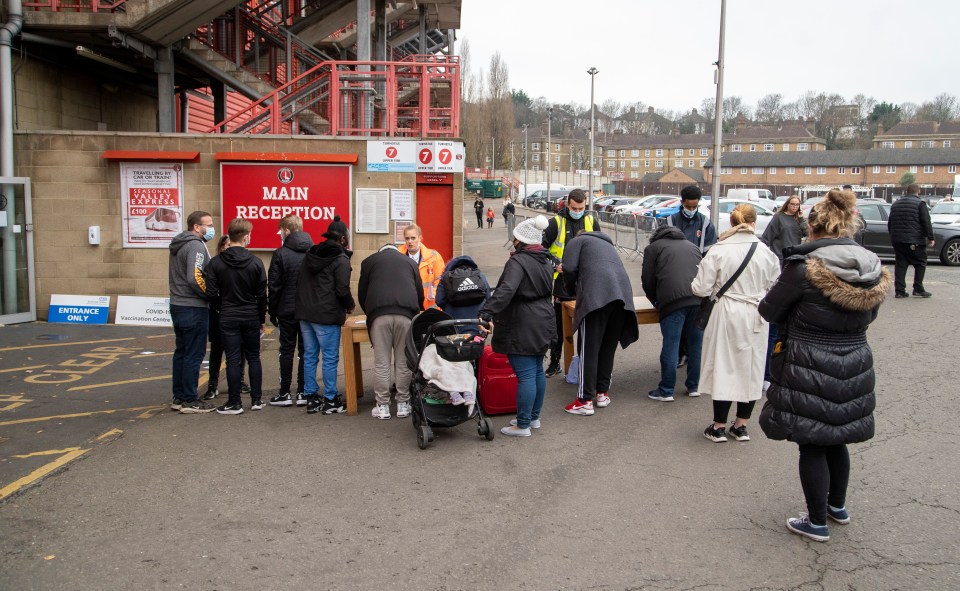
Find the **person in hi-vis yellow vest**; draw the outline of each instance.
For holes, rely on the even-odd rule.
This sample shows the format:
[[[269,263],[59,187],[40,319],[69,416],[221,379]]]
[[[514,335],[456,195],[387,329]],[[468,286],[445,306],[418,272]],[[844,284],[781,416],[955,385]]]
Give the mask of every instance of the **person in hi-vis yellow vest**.
[[[436,290],[444,270],[445,264],[439,252],[428,248],[422,244],[422,229],[416,224],[411,224],[404,229],[404,243],[399,249],[402,253],[407,255],[418,265],[424,296],[424,309],[436,306]]]
[[[542,244],[558,262],[562,259],[565,245],[582,230],[589,232],[601,232],[599,221],[594,217],[594,213],[586,210],[587,195],[582,189],[574,189],[569,194],[565,208],[553,216],[544,232]],[[562,323],[561,308],[562,302],[575,299],[576,294],[568,293],[560,274],[562,269],[559,265],[554,275],[554,286],[553,291],[556,322],[558,335],[562,335]],[[562,350],[562,336],[558,337],[551,345],[549,365],[544,374],[549,377],[560,373],[560,361]]]

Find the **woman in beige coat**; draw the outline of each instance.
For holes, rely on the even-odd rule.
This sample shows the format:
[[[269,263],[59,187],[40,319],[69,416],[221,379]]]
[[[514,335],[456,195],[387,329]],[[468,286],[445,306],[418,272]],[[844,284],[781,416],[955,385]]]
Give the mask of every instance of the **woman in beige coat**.
[[[778,259],[755,235],[756,211],[750,204],[740,204],[730,214],[731,228],[720,235],[718,243],[711,247],[700,263],[697,275],[692,284],[693,294],[703,297],[711,296],[719,291],[744,260],[752,244],[758,245],[747,266],[737,280],[716,303],[704,333],[701,361],[700,391],[713,397],[714,421],[704,430],[704,436],[714,442],[726,442],[728,434],[738,441],[749,441],[746,425],[756,402],[761,396],[769,324],[758,314],[758,304],[775,282],[780,270]],[[726,431],[727,418],[733,402],[737,403],[736,422],[730,430]]]

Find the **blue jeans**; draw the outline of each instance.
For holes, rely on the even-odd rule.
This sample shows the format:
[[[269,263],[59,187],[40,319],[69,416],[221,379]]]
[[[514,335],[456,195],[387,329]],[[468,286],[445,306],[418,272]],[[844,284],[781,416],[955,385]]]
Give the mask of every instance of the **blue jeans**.
[[[700,306],[696,305],[681,308],[672,312],[665,317],[661,317],[659,322],[662,335],[662,347],[660,356],[661,378],[658,388],[664,394],[673,395],[677,378],[677,367],[680,343],[682,337],[686,345],[688,360],[685,384],[688,391],[696,391],[699,386],[703,332],[696,325],[696,318]]]
[[[175,348],[172,365],[172,394],[174,399],[190,402],[197,400],[198,396],[197,390],[200,369],[206,350],[209,316],[208,308],[176,305],[171,304],[170,309],[175,335]]]
[[[328,400],[333,400],[337,395],[337,365],[338,367],[341,330],[340,325],[322,325],[301,320],[300,324],[304,348],[304,396],[313,396],[318,394],[319,388],[316,375],[319,355],[322,355],[322,377],[324,389],[324,397]]]
[[[517,427],[522,428],[528,428],[531,421],[539,419],[540,414],[544,399],[546,387],[546,380],[543,367],[543,355],[524,355],[508,354],[508,359],[518,379],[517,394]]]

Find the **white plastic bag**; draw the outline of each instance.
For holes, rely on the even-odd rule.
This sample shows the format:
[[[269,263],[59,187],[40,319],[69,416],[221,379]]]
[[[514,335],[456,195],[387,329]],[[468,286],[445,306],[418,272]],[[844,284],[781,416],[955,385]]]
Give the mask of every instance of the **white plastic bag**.
[[[572,359],[567,373],[565,377],[566,384],[579,384],[580,363],[580,359],[578,355],[574,355]]]

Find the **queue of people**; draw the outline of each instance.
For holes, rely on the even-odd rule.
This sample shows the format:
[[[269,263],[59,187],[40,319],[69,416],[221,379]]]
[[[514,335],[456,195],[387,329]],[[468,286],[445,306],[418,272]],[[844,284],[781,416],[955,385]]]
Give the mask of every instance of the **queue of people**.
[[[308,413],[337,414],[345,412],[336,381],[341,326],[358,304],[364,312],[375,357],[374,418],[388,421],[394,396],[397,418],[409,417],[411,372],[403,356],[411,318],[426,308],[440,306],[456,318],[480,318],[486,322],[470,330],[492,331],[492,351],[506,355],[517,377],[517,415],[501,433],[524,438],[540,427],[548,376],[558,374],[561,346],[560,305],[576,300],[574,319],[580,363],[576,374],[577,398],[563,410],[586,417],[611,404],[610,390],[615,352],[639,339],[632,287],[622,260],[592,214],[586,214],[586,194],[574,189],[565,208],[549,219],[541,215],[521,222],[513,231],[513,250],[493,291],[471,257],[457,257],[445,265],[439,253],[423,245],[421,228],[409,225],[400,248],[389,243],[361,262],[357,301],[349,291],[352,269],[346,234],[331,227],[315,246],[296,215],[280,221],[281,247],[274,253],[268,274],[248,249],[252,227],[246,219],[231,220],[224,250],[211,260],[204,244],[215,236],[210,214],[196,211],[187,218],[188,228],[171,242],[169,274],[176,349],[173,359],[173,408],[183,413],[241,414],[244,366],[248,373],[252,411],[264,408],[259,342],[267,315],[280,332],[280,389],[269,403],[278,406],[306,405]],[[804,217],[791,197],[760,239],[756,234],[756,210],[746,203],[731,211],[731,228],[719,236],[698,209],[699,189],[684,188],[681,212],[653,233],[643,259],[642,289],[658,312],[662,338],[659,384],[647,396],[661,403],[675,400],[680,354],[689,356],[683,388],[688,396],[711,395],[712,419],[702,433],[710,442],[749,441],[748,424],[757,401],[767,392],[759,426],[769,438],[799,444],[799,473],[808,511],[787,521],[788,530],[818,541],[829,540],[828,519],[843,525],[851,520],[845,502],[850,460],[845,446],[872,438],[875,376],[866,329],[875,318],[892,280],[877,257],[852,240],[858,224],[854,194],[834,189]],[[227,359],[228,400],[218,408],[198,397],[196,381],[208,333],[221,343]],[[293,353],[300,342],[300,371],[293,391]],[[734,402],[737,406],[732,426],[728,418]],[[217,396],[215,384],[204,398]]]

